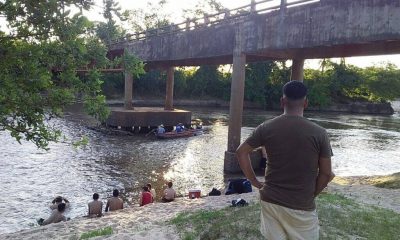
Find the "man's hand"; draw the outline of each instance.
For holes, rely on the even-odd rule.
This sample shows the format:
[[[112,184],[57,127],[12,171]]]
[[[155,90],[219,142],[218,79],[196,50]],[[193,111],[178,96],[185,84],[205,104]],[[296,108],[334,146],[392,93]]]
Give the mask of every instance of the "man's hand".
[[[256,179],[255,182],[251,182],[253,186],[259,189],[261,189],[264,185],[265,184],[261,182]]]

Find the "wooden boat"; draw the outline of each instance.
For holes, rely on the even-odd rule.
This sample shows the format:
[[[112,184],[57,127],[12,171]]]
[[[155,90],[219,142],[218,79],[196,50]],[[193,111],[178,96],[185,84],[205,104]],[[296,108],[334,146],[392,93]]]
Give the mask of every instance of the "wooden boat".
[[[190,137],[200,135],[204,134],[203,133],[203,129],[190,129],[180,132],[173,131],[169,132],[166,132],[161,134],[157,133],[155,134],[157,138],[162,139],[170,139],[175,138]]]

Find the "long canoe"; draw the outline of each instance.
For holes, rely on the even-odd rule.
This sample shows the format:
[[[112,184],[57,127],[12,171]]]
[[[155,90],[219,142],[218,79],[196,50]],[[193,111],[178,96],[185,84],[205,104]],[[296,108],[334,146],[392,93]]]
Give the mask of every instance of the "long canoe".
[[[189,129],[181,132],[176,132],[174,131],[162,133],[163,134],[156,133],[156,137],[160,139],[170,139],[175,138],[190,137],[199,135],[203,134],[203,130],[201,129]]]

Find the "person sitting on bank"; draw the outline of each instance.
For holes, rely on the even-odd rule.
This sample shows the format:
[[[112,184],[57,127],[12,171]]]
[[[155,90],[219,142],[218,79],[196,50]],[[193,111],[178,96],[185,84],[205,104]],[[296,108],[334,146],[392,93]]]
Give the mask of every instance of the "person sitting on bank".
[[[161,124],[162,125],[158,126],[157,130],[157,134],[161,134],[165,133],[165,129],[163,125]]]
[[[52,200],[52,205],[50,205],[50,209],[53,210],[57,209],[59,204],[63,202],[63,200],[66,206],[67,209],[69,206],[69,201],[65,198],[61,197],[63,196],[58,196],[56,197]]]
[[[162,202],[170,202],[174,201],[175,197],[176,197],[176,193],[174,189],[172,188],[173,184],[171,181],[167,183],[167,187],[168,186],[164,191],[164,195],[162,199]]]
[[[123,209],[123,200],[119,198],[119,191],[116,189],[114,189],[113,192],[113,197],[109,198],[106,205],[105,212],[118,210]]]
[[[149,190],[152,195],[153,201],[154,202],[156,198],[156,193],[154,189],[153,189],[151,184],[149,183],[145,186],[147,186]]]
[[[143,206],[149,204],[153,202],[153,197],[149,190],[150,189],[146,186],[145,185],[142,189],[142,192],[140,198],[140,203],[139,201],[140,206]]]
[[[57,223],[63,221],[67,221],[66,217],[64,215],[66,204],[65,203],[61,203],[57,205],[57,209],[54,209],[49,217],[45,220],[42,219],[38,220],[39,225],[47,225],[53,223]]]
[[[99,195],[98,193],[94,193],[93,196],[93,201],[89,202],[88,205],[88,217],[101,217],[102,215],[102,210],[103,204],[100,200],[99,202]]]

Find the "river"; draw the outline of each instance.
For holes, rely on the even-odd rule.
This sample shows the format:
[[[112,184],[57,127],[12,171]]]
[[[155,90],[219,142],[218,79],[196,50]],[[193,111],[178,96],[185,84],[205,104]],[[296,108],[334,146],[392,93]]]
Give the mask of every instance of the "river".
[[[35,226],[37,217],[46,217],[50,213],[48,206],[54,196],[61,195],[69,199],[72,205],[65,215],[72,218],[84,215],[93,192],[98,192],[104,202],[114,188],[120,189],[126,205],[137,202],[140,187],[149,182],[153,184],[159,197],[167,180],[172,180],[178,193],[183,196],[188,189],[197,188],[201,189],[203,194],[208,192],[213,187],[222,188],[227,177],[223,173],[223,158],[227,143],[227,128],[228,110],[220,109],[192,109],[194,118],[203,119],[207,129],[204,135],[185,139],[165,140],[160,141],[143,135],[127,136],[111,136],[90,130],[85,126],[94,122],[79,110],[73,109],[61,119],[57,119],[51,122],[65,133],[63,141],[51,144],[49,151],[39,150],[31,143],[19,144],[4,132],[0,132],[0,215],[0,233],[8,233]],[[342,176],[389,174],[400,171],[400,116],[398,111],[394,116],[375,116],[319,113],[306,113],[306,117],[326,128],[330,136],[334,152],[333,167],[336,174]],[[258,110],[250,110],[244,112],[242,134],[243,138],[247,137],[260,122],[281,114],[277,112],[269,112]],[[70,143],[86,135],[89,139],[87,146],[76,149]]]

